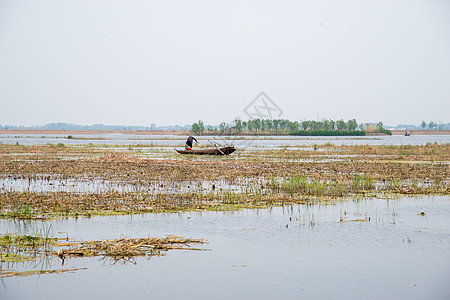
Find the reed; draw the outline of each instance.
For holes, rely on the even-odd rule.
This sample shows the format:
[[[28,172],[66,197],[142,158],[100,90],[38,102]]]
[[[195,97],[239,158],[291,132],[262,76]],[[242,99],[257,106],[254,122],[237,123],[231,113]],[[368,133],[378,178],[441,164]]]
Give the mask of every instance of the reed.
[[[7,270],[0,269],[0,278],[15,276],[25,276],[39,274],[60,273],[68,270],[63,269],[55,270],[42,270],[20,271],[11,270],[19,263],[27,261],[35,261],[44,257],[57,257],[62,260],[63,265],[66,258],[85,257],[99,257],[108,258],[114,261],[131,262],[136,263],[133,258],[140,257],[163,256],[168,250],[206,250],[198,248],[192,248],[191,245],[196,244],[202,244],[207,241],[200,239],[185,239],[180,237],[170,236],[163,238],[150,237],[146,238],[125,238],[109,240],[91,241],[74,241],[68,238],[70,237],[58,238],[49,237],[49,232],[37,232],[36,235],[28,235],[4,234],[0,235],[0,266],[7,262],[8,266]],[[68,269],[72,271],[84,269],[83,267],[78,269]]]
[[[75,217],[110,214],[133,214],[164,211],[224,209],[292,203],[304,203],[307,197],[346,197],[359,194],[370,195],[389,193],[406,194],[449,194],[450,170],[447,163],[450,159],[450,145],[429,144],[422,146],[338,146],[330,144],[316,145],[318,151],[314,151],[309,147],[285,147],[281,149],[263,149],[244,151],[235,159],[210,158],[199,160],[193,158],[185,159],[143,159],[146,149],[140,145],[131,146],[132,151],[127,151],[128,145],[60,147],[54,145],[20,146],[0,144],[0,218],[34,219],[71,216]],[[401,151],[409,151],[410,155],[400,155]],[[135,152],[136,147],[143,152]]]

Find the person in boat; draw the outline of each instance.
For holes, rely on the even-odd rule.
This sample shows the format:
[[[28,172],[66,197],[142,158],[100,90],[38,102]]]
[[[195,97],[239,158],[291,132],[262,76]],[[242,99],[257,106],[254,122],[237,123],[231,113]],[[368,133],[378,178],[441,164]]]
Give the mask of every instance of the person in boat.
[[[194,138],[196,137],[191,136],[190,135],[187,139],[185,146],[186,151],[187,150],[191,150],[192,149],[193,141],[194,139],[197,144],[199,142]]]

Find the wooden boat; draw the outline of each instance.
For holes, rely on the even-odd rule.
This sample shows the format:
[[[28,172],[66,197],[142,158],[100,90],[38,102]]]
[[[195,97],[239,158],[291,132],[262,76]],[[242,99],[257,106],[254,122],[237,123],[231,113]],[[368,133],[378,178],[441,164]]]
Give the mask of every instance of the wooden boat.
[[[228,155],[232,153],[236,150],[236,148],[231,146],[226,146],[228,147],[224,147],[213,149],[209,149],[189,150],[176,150],[178,153],[183,154],[203,155]]]

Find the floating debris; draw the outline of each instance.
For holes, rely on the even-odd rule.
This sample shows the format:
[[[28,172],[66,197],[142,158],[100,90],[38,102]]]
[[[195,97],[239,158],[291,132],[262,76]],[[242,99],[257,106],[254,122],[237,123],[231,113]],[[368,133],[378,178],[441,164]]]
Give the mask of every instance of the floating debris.
[[[19,276],[21,277],[34,275],[51,274],[56,274],[66,272],[70,272],[88,269],[86,268],[72,268],[70,269],[66,269],[46,270],[41,270],[21,271],[22,272],[14,271],[2,271],[0,274],[0,278],[4,278],[8,277]]]
[[[194,248],[190,248],[190,244],[201,244],[206,242],[201,239],[185,239],[173,236],[168,236],[164,238],[140,238],[136,239],[128,238],[109,240],[91,241],[75,243],[54,245],[57,247],[64,247],[69,246],[69,248],[64,248],[60,250],[52,252],[53,255],[58,255],[62,260],[66,257],[84,257],[101,256],[113,258],[115,260],[124,260],[136,257],[148,256],[163,256],[165,251],[177,249],[178,250],[204,250],[206,249]]]
[[[80,270],[84,268],[72,269],[46,270],[32,270],[22,271],[10,270],[12,266],[20,262],[43,260],[47,260],[52,257],[60,257],[63,267],[66,258],[81,257],[97,257],[109,258],[115,263],[119,261],[125,263],[127,262],[136,263],[135,258],[142,257],[163,256],[168,250],[209,250],[201,248],[192,248],[191,244],[204,244],[206,241],[202,239],[186,239],[174,236],[167,236],[163,238],[150,237],[146,238],[125,238],[109,240],[89,241],[71,241],[68,237],[62,238],[51,238],[40,235],[33,236],[29,235],[4,234],[0,236],[0,277],[23,276],[57,273]],[[30,268],[34,268],[37,264],[33,263]]]

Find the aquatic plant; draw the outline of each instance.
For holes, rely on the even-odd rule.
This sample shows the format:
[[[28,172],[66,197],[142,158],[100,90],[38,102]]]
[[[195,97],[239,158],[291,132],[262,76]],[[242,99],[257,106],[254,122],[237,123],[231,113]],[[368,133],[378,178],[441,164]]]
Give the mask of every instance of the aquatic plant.
[[[71,241],[69,237],[59,238],[48,238],[48,232],[43,234],[31,235],[4,234],[0,235],[0,263],[7,262],[13,263],[33,260],[45,256],[50,256],[59,257],[64,265],[64,260],[68,257],[88,257],[97,256],[110,258],[114,261],[133,262],[135,257],[149,257],[158,255],[162,255],[169,250],[183,249],[184,250],[205,250],[197,248],[191,248],[190,245],[195,244],[202,244],[207,241],[200,239],[185,239],[173,236],[168,236],[164,238],[124,238],[111,240],[89,241]],[[40,274],[58,273],[68,271],[80,270],[85,268],[80,268],[76,269],[40,270],[17,271],[0,269],[0,278],[15,276],[24,276]]]
[[[129,214],[197,209],[229,209],[233,207],[246,207],[292,203],[304,203],[309,196],[320,197],[343,197],[355,194],[395,193],[420,194],[438,193],[449,194],[450,170],[447,163],[450,158],[450,144],[432,144],[421,146],[376,146],[370,145],[354,146],[316,145],[322,151],[313,151],[309,146],[291,147],[287,146],[280,149],[261,149],[244,151],[233,160],[212,158],[198,160],[198,158],[152,159],[142,158],[142,154],[153,150],[138,145],[131,147],[140,149],[141,153],[127,151],[128,145],[93,145],[57,147],[53,145],[16,146],[0,144],[0,158],[0,177],[2,181],[0,196],[0,218],[33,219],[71,216],[75,217],[110,214]],[[411,151],[408,157],[399,155],[399,151]]]
[[[372,176],[369,174],[365,174],[361,175],[359,174],[355,174],[352,183],[352,187],[354,191],[367,190],[372,190],[374,187],[374,183],[373,185],[374,180]]]
[[[295,175],[283,179],[281,185],[281,189],[290,193],[291,197],[295,194],[313,195],[322,196],[343,196],[345,193],[344,187],[336,182],[332,181],[309,179],[304,176],[300,175]]]

